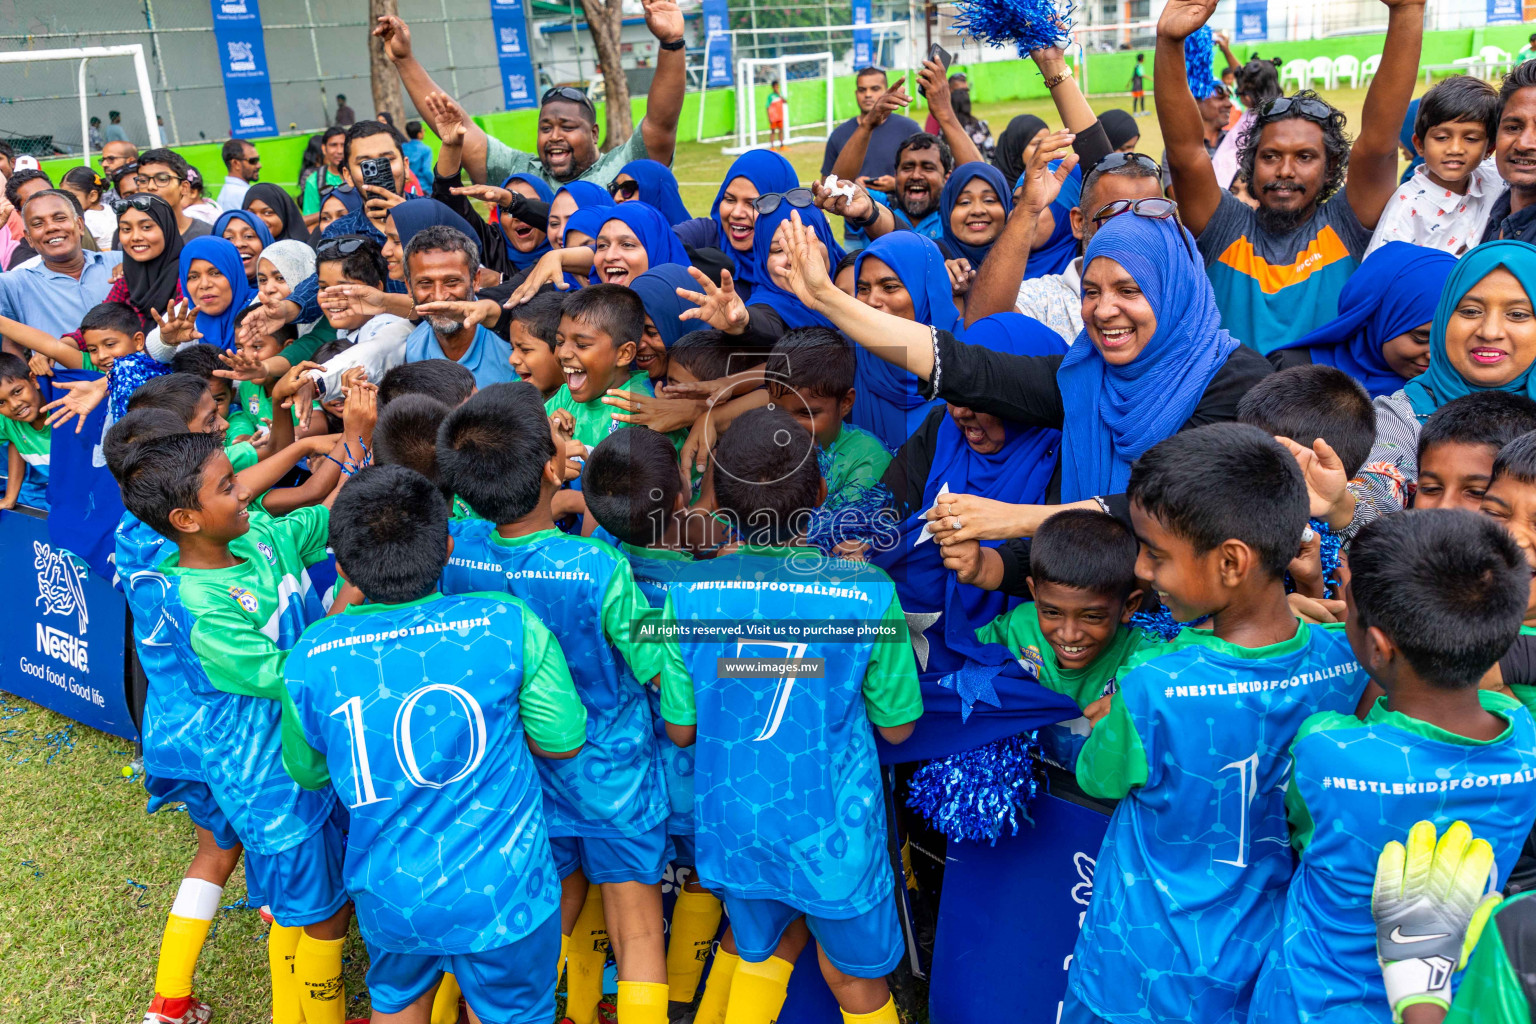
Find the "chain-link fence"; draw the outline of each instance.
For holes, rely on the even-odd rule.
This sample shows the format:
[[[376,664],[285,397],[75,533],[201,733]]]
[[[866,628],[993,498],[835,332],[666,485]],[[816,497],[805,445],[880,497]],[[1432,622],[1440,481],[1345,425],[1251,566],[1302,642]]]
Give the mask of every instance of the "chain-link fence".
[[[172,145],[228,138],[230,127],[208,0],[25,0],[0,2],[0,50],[49,49],[142,43],[150,65],[150,77],[165,139]],[[327,125],[342,94],[360,118],[374,114],[368,65],[368,5],[365,0],[263,0],[262,11],[266,52],[277,124],[308,132]],[[400,15],[411,24],[419,60],[472,112],[501,108],[501,88],[487,0],[399,0]],[[76,62],[0,65],[0,137],[54,137],[61,148],[78,150],[80,129]],[[143,146],[148,137],[129,60],[103,60],[90,63],[86,80],[91,112],[107,127],[111,110],[119,110],[127,137]]]

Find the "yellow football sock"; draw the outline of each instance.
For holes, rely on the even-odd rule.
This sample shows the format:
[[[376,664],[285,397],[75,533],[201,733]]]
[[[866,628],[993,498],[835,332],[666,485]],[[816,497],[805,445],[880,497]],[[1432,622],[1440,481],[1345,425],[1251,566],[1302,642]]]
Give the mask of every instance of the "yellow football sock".
[[[703,997],[695,1017],[694,1024],[724,1024],[734,975],[741,962],[739,956],[720,949],[715,954]]]
[[[274,923],[269,931],[268,953],[272,984],[272,1024],[303,1024],[304,1018],[300,1005],[300,991],[294,975],[295,951],[303,929],[296,927],[286,927]]]
[[[431,1014],[431,1024],[457,1024],[460,1015],[459,1002],[461,991],[452,973],[444,973],[434,998]]]
[[[844,1024],[900,1024],[893,997],[887,999],[884,1006],[870,1013],[864,1014],[852,1014],[845,1010],[841,1011]]]
[[[186,997],[192,993],[192,982],[196,963],[222,896],[222,886],[203,879],[188,877],[181,882],[164,930],[157,968],[155,993],[168,998]]]
[[[559,983],[564,974],[569,945],[569,936],[561,934],[559,958],[557,962],[557,972],[556,983],[558,988]]]
[[[667,970],[670,999],[675,1002],[692,1003],[712,944],[722,916],[722,905],[719,899],[707,892],[694,893],[682,888],[678,894],[671,920],[667,953]]]
[[[344,937],[332,940],[318,939],[304,932],[299,938],[294,961],[294,976],[300,992],[300,1003],[306,1024],[344,1024],[346,1000],[341,974],[341,962]]]
[[[621,981],[617,985],[617,1016],[619,1024],[668,1024],[668,1007],[669,987],[664,983]]]
[[[596,1024],[598,1004],[602,999],[603,975],[607,959],[608,939],[604,923],[600,887],[592,884],[569,941],[566,964],[567,986],[566,1014],[574,1024]]]
[[[787,996],[787,989],[794,964],[780,958],[772,956],[762,963],[741,962],[736,968],[731,986],[729,1004],[724,1024],[773,1024],[778,1018]]]

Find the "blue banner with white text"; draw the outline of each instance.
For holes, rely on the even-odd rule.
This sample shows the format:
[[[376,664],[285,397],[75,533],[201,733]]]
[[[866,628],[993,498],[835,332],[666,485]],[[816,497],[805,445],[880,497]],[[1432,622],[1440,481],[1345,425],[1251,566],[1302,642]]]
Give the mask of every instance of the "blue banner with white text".
[[[1487,0],[1486,13],[1486,23],[1491,24],[1519,23],[1523,21],[1523,9],[1522,0]]]
[[[259,0],[210,0],[216,44],[218,50],[230,122],[230,135],[239,138],[277,135],[278,131],[272,98],[259,4]]]
[[[732,38],[729,34],[729,17],[727,0],[703,0],[703,11],[707,69],[706,87],[730,87],[733,83],[733,55]]]
[[[491,0],[491,18],[504,94],[505,109],[527,109],[537,106],[536,81],[529,45],[525,14],[521,0]]]
[[[1268,32],[1267,17],[1268,0],[1237,0],[1236,13],[1236,28],[1234,37],[1236,41],[1267,41]]]
[[[871,66],[874,62],[871,29],[855,27],[853,34],[853,62],[856,70]],[[865,26],[872,22],[871,0],[852,0],[852,17],[854,26]]]

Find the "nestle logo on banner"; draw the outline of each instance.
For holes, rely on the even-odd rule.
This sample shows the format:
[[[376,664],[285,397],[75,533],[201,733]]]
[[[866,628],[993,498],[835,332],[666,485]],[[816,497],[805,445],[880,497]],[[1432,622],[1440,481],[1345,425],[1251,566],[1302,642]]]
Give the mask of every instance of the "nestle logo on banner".
[[[267,122],[259,98],[236,97],[239,128],[257,128],[266,126]]]
[[[231,41],[227,43],[229,72],[255,72],[257,68],[251,42]]]
[[[523,49],[518,29],[514,27],[500,27],[500,45],[502,53],[521,54]]]
[[[514,73],[508,76],[510,93],[514,99],[523,99],[529,97],[526,75]]]
[[[249,14],[246,0],[221,0],[220,9],[220,13],[227,15],[245,15]]]
[[[37,574],[38,594],[35,604],[40,605],[42,616],[75,617],[79,637],[40,621],[36,625],[36,650],[81,671],[86,671],[88,663],[88,643],[84,638],[89,618],[84,589],[85,567],[77,564],[69,553],[34,540],[34,568]]]

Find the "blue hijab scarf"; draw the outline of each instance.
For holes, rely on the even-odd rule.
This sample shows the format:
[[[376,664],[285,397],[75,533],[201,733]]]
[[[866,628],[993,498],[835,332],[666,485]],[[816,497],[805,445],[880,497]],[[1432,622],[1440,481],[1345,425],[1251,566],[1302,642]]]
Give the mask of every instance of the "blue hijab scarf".
[[[796,295],[779,284],[765,268],[760,282],[752,291],[750,304],[766,306],[774,310],[790,329],[813,326],[833,327],[829,320],[805,306]],[[780,225],[789,220],[794,208],[784,202],[772,213],[758,216],[754,230],[753,241],[753,260],[756,266],[766,268],[774,236]],[[845,255],[820,209],[809,207],[798,211],[804,225],[811,227],[828,252],[828,268],[834,268]]]
[[[648,268],[666,264],[674,264],[686,267],[691,263],[683,244],[662,213],[653,206],[638,200],[619,204],[604,212],[603,224],[617,220],[629,227],[647,253]]]
[[[1060,192],[1049,208],[1054,218],[1054,227],[1051,235],[1044,245],[1031,251],[1025,275],[1029,279],[1062,273],[1078,254],[1078,240],[1071,230],[1070,213],[1079,203],[1083,179],[1081,164],[1073,168],[1062,185]],[[1047,168],[1053,172],[1059,168],[1060,161],[1052,161]],[[1015,190],[1022,186],[1024,178],[1022,174],[1014,185]]]
[[[401,247],[405,247],[416,234],[428,227],[443,226],[454,228],[464,234],[474,242],[480,237],[462,216],[441,202],[427,198],[419,198],[408,202],[399,204],[390,209],[389,214],[395,224]]]
[[[1125,491],[1132,463],[1153,445],[1177,432],[1193,413],[1210,382],[1240,343],[1223,328],[1208,275],[1192,261],[1185,244],[1188,234],[1178,223],[1126,214],[1111,219],[1093,236],[1084,258],[1084,272],[1100,257],[1117,261],[1140,286],[1158,321],[1152,338],[1130,364],[1121,366],[1108,365],[1083,330],[1070,348],[1056,375],[1065,413],[1061,498],[1063,503]]]
[[[743,251],[732,248],[719,211],[720,205],[731,182],[738,178],[746,178],[763,195],[771,193],[784,193],[800,185],[798,174],[784,156],[769,150],[753,150],[739,156],[729,168],[710,208],[710,216],[716,227],[717,247],[733,258],[736,264],[736,272],[733,276],[738,284],[737,289],[745,300],[767,274],[759,270],[755,254],[756,231],[753,236],[754,248]]]
[[[1446,402],[1478,391],[1499,390],[1536,399],[1536,376],[1529,365],[1512,380],[1495,388],[1481,388],[1466,381],[1451,364],[1447,355],[1445,335],[1448,322],[1463,297],[1491,272],[1502,268],[1514,276],[1529,296],[1536,302],[1536,246],[1513,240],[1499,240],[1474,247],[1457,261],[1440,294],[1432,323],[1429,364],[1425,373],[1406,383],[1403,388],[1420,423]]]
[[[942,253],[933,241],[912,231],[899,230],[879,237],[859,253],[854,266],[856,280],[867,257],[874,257],[891,268],[906,287],[913,301],[914,320],[961,337],[960,318],[953,301],[953,291]],[[856,349],[857,368],[855,377],[858,394],[849,419],[853,424],[876,435],[889,449],[898,449],[922,423],[934,401],[926,400],[920,394],[921,385],[915,376],[860,347]]]
[[[1366,257],[1342,289],[1338,302],[1338,317],[1281,349],[1307,348],[1313,363],[1337,367],[1362,383],[1373,398],[1392,394],[1404,387],[1404,380],[1389,366],[1382,354],[1383,345],[1395,338],[1433,320],[1442,289],[1457,264],[1456,258],[1445,252],[1395,240],[1384,245]]]
[[[211,236],[221,238],[228,225],[234,220],[240,220],[250,226],[262,243],[263,249],[274,244],[274,239],[264,221],[259,217],[247,210],[237,210],[223,212],[215,221],[210,232]],[[255,272],[253,264],[252,277]]]
[[[503,237],[508,258],[514,267],[520,270],[529,268],[552,249],[548,239],[536,249],[526,253],[521,252],[515,248],[501,221],[497,210],[497,225]],[[502,182],[501,187],[510,190],[510,184],[514,181],[522,182],[532,187],[537,194],[538,200],[545,203],[553,202],[555,192],[538,176],[528,173],[518,173],[509,176]]]
[[[239,252],[231,242],[217,235],[207,235],[188,241],[182,249],[179,260],[179,278],[183,295],[191,296],[186,282],[192,260],[206,260],[229,280],[232,291],[231,302],[222,313],[215,315],[199,310],[196,317],[196,328],[202,335],[201,342],[229,351],[235,348],[235,317],[256,298],[256,289],[247,281]]]
[[[670,169],[657,161],[646,159],[630,161],[620,169],[619,174],[627,174],[638,183],[638,199],[657,208],[673,227],[692,218],[681,198],[678,182]]]
[[[1413,140],[1420,99],[1414,99],[1409,104],[1399,135],[1400,146],[1411,155],[1410,163],[1400,178],[1400,183],[1406,183],[1414,174],[1417,168],[1425,163],[1425,159],[1415,146]]]
[[[979,267],[992,247],[993,242],[982,246],[971,245],[961,241],[951,227],[951,215],[963,189],[972,179],[980,178],[994,190],[1002,204],[1005,220],[1013,208],[1012,194],[1002,173],[990,164],[979,162],[969,162],[956,167],[946,182],[941,193],[940,214],[944,242],[951,252],[970,261],[973,269]]]
[[[1076,706],[1043,688],[1018,666],[1011,651],[977,642],[976,631],[1019,603],[1021,599],[963,584],[943,565],[941,548],[931,538],[921,543],[926,513],[946,483],[951,492],[972,494],[1014,504],[1034,504],[1043,500],[1056,465],[1061,432],[1051,429],[1021,427],[1005,422],[1005,445],[996,453],[983,455],[971,448],[950,415],[944,411],[921,502],[899,527],[900,540],[893,549],[875,554],[872,560],[893,578],[904,610],[920,615],[940,612],[938,620],[924,630],[928,657],[919,672],[925,711],[913,739],[897,748],[880,747],[887,760],[900,761],[939,756],[1077,715]],[[1014,312],[979,319],[968,331],[967,341],[1017,356],[1059,355],[1068,351],[1060,336],[1036,321]]]
[[[678,288],[697,292],[698,286],[685,267],[674,264],[663,264],[646,271],[631,282],[630,287],[640,296],[646,312],[660,335],[665,346],[669,348],[683,335],[709,326],[703,319],[679,320],[680,314],[687,310],[697,308],[695,304],[677,295]]]

